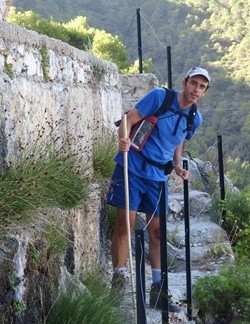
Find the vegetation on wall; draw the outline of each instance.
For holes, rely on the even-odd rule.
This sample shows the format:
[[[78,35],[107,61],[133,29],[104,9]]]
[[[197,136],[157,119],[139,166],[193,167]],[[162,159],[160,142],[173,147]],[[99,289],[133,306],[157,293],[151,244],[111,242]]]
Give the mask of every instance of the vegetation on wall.
[[[7,227],[28,222],[35,213],[40,209],[56,207],[63,208],[71,208],[75,206],[82,200],[86,199],[87,189],[87,182],[75,169],[74,162],[71,157],[66,157],[64,153],[56,152],[49,148],[45,150],[40,146],[38,151],[31,148],[25,152],[23,158],[15,162],[6,164],[0,175],[0,231],[5,231]]]
[[[43,75],[45,81],[48,81],[49,78],[48,73],[49,68],[49,64],[48,49],[47,50],[46,46],[42,46],[40,50],[41,56],[42,57],[41,62],[42,67]]]
[[[6,55],[4,59],[4,63],[3,72],[6,73],[12,80],[14,77],[13,67],[11,63],[7,63],[7,59]]]
[[[97,324],[101,323],[114,324],[124,324],[129,322],[126,318],[125,310],[117,304],[116,298],[112,298],[110,295],[108,286],[104,282],[103,278],[99,275],[93,272],[92,275],[87,276],[83,282],[85,289],[79,287],[79,283],[72,283],[68,285],[67,290],[61,292],[49,313],[46,320],[46,324],[62,324],[75,323],[90,324],[88,323]]]
[[[117,140],[115,136],[109,135],[107,135],[100,139],[94,144],[93,151],[93,158],[94,178],[97,179],[110,179],[111,176],[114,168],[115,163],[113,159],[116,153],[118,148],[117,144]]]

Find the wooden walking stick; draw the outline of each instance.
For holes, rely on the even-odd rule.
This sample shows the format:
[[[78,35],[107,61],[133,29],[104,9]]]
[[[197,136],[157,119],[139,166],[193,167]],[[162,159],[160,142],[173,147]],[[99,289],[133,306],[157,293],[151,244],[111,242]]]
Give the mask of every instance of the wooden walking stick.
[[[130,273],[131,287],[132,301],[134,310],[135,324],[137,319],[136,312],[135,291],[134,287],[133,270],[132,252],[131,243],[130,221],[129,208],[129,194],[128,173],[128,151],[124,152],[124,173],[125,193],[125,199],[126,221],[126,225],[128,237],[128,242],[129,262]],[[124,114],[123,121],[123,130],[124,138],[128,139],[127,128],[127,116],[128,115]]]

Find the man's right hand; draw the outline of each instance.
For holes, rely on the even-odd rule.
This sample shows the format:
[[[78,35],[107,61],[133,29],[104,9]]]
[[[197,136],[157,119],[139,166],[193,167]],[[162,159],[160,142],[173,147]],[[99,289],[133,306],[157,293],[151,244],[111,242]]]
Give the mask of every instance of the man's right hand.
[[[130,139],[131,138],[124,139],[126,138],[120,138],[119,141],[119,151],[124,152],[130,151],[129,150],[131,144]]]

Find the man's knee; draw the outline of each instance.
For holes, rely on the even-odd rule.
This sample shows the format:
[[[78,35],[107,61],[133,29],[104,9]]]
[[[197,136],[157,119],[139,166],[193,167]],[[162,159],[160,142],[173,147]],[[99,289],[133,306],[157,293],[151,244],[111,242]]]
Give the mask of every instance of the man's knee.
[[[149,236],[152,241],[158,241],[160,240],[160,236],[159,219],[157,218],[153,218],[153,220],[149,223],[148,230]]]
[[[124,209],[118,208],[117,211],[117,215],[115,227],[115,230],[118,235],[127,235],[127,229],[126,210]],[[135,214],[134,212],[130,212],[130,229],[133,229],[135,221]]]

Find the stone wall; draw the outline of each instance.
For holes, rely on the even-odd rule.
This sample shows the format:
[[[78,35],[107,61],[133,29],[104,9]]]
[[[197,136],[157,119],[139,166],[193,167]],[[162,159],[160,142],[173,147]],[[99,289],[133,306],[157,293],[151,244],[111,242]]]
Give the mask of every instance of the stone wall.
[[[114,121],[120,119],[124,111],[130,109],[138,98],[158,83],[153,75],[127,76],[119,76],[117,68],[114,64],[98,59],[89,53],[81,51],[61,42],[5,22],[8,3],[0,0],[0,29],[1,33],[0,46],[0,170],[25,156],[25,152],[35,146],[41,149],[48,144],[59,148],[66,144],[71,153],[77,152],[77,167],[89,163],[88,172],[92,172],[93,144],[107,132],[116,131]],[[46,312],[51,306],[53,293],[51,282],[58,281],[61,287],[67,285],[74,275],[83,274],[103,264],[107,264],[106,241],[103,237],[105,229],[105,218],[103,214],[105,191],[97,184],[92,184],[87,201],[78,210],[51,210],[49,214],[34,215],[34,219],[31,224],[16,226],[10,231],[6,240],[0,242],[0,323],[43,323]],[[49,247],[43,234],[44,228],[53,219],[61,221],[61,227],[69,236],[72,243],[68,249],[66,255],[47,258]]]
[[[8,14],[8,9],[11,4],[11,0],[0,0],[0,21],[3,20],[7,19],[6,18],[7,12]]]
[[[42,151],[47,144],[60,148],[66,144],[70,151],[78,153],[78,167],[89,164],[88,172],[92,171],[92,152],[94,142],[106,132],[115,129],[114,122],[122,115],[122,98],[120,77],[114,64],[100,60],[89,53],[81,51],[61,42],[5,22],[0,20],[1,37],[0,42],[0,167],[3,168],[3,164],[9,165],[15,161],[24,157],[26,152],[35,146]],[[51,212],[50,217],[40,214],[30,224],[17,226],[9,232],[7,240],[0,243],[0,300],[0,323],[39,323],[44,321],[44,315],[51,305],[53,292],[51,283],[57,281],[64,286],[72,275],[86,272],[98,266],[105,259],[104,248],[101,244],[102,227],[101,212],[103,200],[100,188],[96,185],[90,189],[89,197],[81,208],[66,212],[59,209]],[[44,235],[44,226],[53,219],[61,222],[61,228],[69,237],[71,244],[65,256],[47,259],[49,247]],[[34,251],[38,258],[34,264]],[[42,307],[42,300],[47,301]]]
[[[86,159],[91,160],[92,144],[96,134],[100,136],[104,129],[114,127],[114,122],[121,114],[121,84],[117,68],[114,64],[100,60],[88,53],[79,50],[61,42],[21,28],[13,24],[8,24],[0,21],[1,36],[0,45],[0,102],[1,108],[0,125],[3,139],[1,155],[7,154],[7,159],[14,159],[22,154],[22,149],[29,143],[36,141],[41,132],[49,134],[53,131],[55,137],[60,137],[62,142],[70,138],[73,150],[82,150],[88,155]]]
[[[123,112],[126,112],[131,109],[138,100],[150,90],[155,87],[159,85],[158,79],[153,74],[147,73],[149,74],[145,74],[135,75],[136,74],[121,75],[122,91],[122,102]]]

